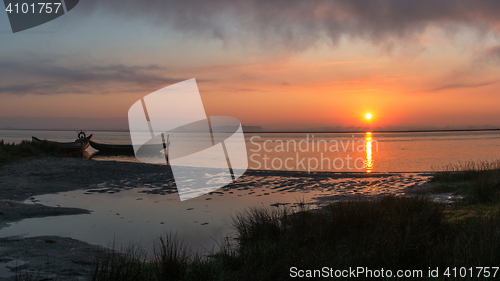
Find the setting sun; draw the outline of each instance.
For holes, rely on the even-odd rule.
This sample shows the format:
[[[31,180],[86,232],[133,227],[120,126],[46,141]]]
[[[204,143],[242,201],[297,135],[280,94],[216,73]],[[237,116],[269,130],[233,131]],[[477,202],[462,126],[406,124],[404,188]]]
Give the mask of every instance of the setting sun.
[[[369,113],[368,114],[367,113],[365,117],[367,118],[365,119],[371,119],[372,117],[373,116]]]

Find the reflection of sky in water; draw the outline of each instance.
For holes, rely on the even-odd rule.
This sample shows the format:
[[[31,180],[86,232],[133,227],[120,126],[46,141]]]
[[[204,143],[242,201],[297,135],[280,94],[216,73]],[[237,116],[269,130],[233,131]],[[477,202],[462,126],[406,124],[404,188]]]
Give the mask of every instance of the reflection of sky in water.
[[[432,166],[443,166],[449,163],[455,163],[459,161],[478,160],[495,160],[500,158],[500,132],[496,131],[488,132],[444,132],[422,133],[372,133],[371,152],[371,157],[373,165],[372,172],[397,172],[430,171]],[[250,134],[246,133],[245,138],[249,158],[254,154],[261,154],[261,156],[252,158],[260,164],[265,153],[269,158],[279,158],[283,160],[289,157],[296,157],[296,152],[277,152],[273,150],[277,140],[294,140],[298,142],[305,140],[308,134],[304,133],[280,134]],[[67,141],[73,141],[77,135],[77,131],[32,131],[0,130],[0,138],[10,142],[19,142],[23,139],[31,139],[31,135],[52,140]],[[94,141],[112,144],[130,144],[130,135],[126,132],[94,132]],[[342,141],[346,144],[349,140],[366,141],[366,133],[354,134],[325,134],[309,133],[309,139],[313,136],[316,141],[323,140],[329,142],[333,140]],[[353,159],[362,158],[366,163],[369,155],[366,150],[360,152],[352,151],[328,152],[322,151],[325,157],[346,159],[348,153]],[[93,159],[125,161],[137,161],[135,157],[123,156],[97,156]],[[311,150],[307,152],[299,152],[301,157],[310,157],[320,159],[321,152]],[[265,141],[271,152],[262,151],[252,152],[258,148],[257,143],[262,147]],[[250,169],[255,168],[256,164],[249,160]],[[186,142],[196,142],[196,138],[192,138]],[[259,136],[261,139],[255,138],[251,142],[253,136]],[[346,168],[337,171],[350,171]],[[210,164],[208,159],[206,165]]]
[[[235,192],[223,196],[217,192],[186,201],[180,201],[177,193],[164,195],[145,194],[137,193],[134,189],[115,193],[95,193],[83,195],[84,191],[76,191],[53,195],[37,196],[38,203],[54,206],[58,205],[76,207],[92,210],[92,214],[84,215],[38,218],[25,220],[0,230],[0,237],[19,235],[35,236],[44,235],[55,235],[69,237],[95,244],[107,246],[113,241],[118,245],[127,246],[131,241],[140,242],[143,247],[152,250],[154,237],[166,232],[172,232],[195,250],[211,250],[219,244],[222,238],[232,232],[231,221],[231,216],[247,207],[273,204],[279,202],[294,203],[300,201],[299,194],[290,194],[280,195],[280,199],[262,197],[258,203],[252,195],[247,198],[241,195],[250,193],[249,191]]]
[[[233,232],[231,219],[236,213],[250,207],[264,207],[275,208],[276,204],[285,204],[296,207],[299,202],[319,202],[315,198],[338,196],[332,200],[393,193],[398,194],[407,186],[425,182],[427,176],[406,177],[402,176],[359,178],[346,178],[307,176],[299,177],[291,175],[286,177],[271,175],[245,175],[230,187],[225,187],[206,195],[185,201],[180,201],[177,193],[172,193],[174,186],[162,183],[150,182],[149,178],[139,179],[135,182],[125,182],[118,180],[95,185],[95,189],[89,191],[74,191],[56,194],[36,196],[37,203],[53,206],[76,207],[91,210],[93,214],[39,218],[27,219],[0,230],[0,237],[22,235],[28,236],[55,235],[72,238],[108,247],[114,240],[117,245],[127,246],[130,242],[139,243],[151,252],[153,241],[161,233],[170,232],[175,234],[194,250],[205,252],[217,247],[222,239]],[[145,181],[149,184],[139,184]]]
[[[259,162],[263,168],[264,155],[269,158],[268,163],[276,158],[284,160],[290,157],[297,160],[297,152],[300,158],[313,158],[321,160],[322,157],[332,159],[340,158],[345,160],[348,156],[352,159],[361,158],[367,168],[359,170],[349,169],[345,164],[343,169],[329,171],[352,172],[412,172],[431,171],[432,167],[471,160],[495,160],[500,158],[500,131],[490,132],[447,132],[425,133],[395,133],[331,134],[307,134],[303,133],[291,134],[258,134],[259,138],[250,139],[255,135],[247,134],[247,145],[250,169],[255,169]],[[339,152],[333,152],[324,148],[322,142],[319,150],[310,148],[305,152],[291,149],[277,152],[280,142],[294,141],[298,142],[306,140],[308,135],[310,144],[325,141],[329,144],[333,141],[339,142]],[[304,170],[301,166],[295,165],[296,170]],[[358,149],[358,144],[363,144],[363,149]],[[267,152],[263,149],[265,141],[266,145]],[[329,169],[321,169],[320,165],[316,171]],[[286,170],[283,164],[282,170]],[[354,140],[354,150],[352,146]]]

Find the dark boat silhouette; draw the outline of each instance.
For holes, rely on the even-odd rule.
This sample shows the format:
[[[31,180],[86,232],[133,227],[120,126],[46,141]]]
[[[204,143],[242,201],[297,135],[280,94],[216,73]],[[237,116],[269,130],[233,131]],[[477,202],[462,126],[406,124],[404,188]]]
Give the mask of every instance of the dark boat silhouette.
[[[44,140],[40,139],[36,137],[32,136],[33,143],[34,142],[43,142],[54,143],[58,145],[59,147],[63,148],[68,151],[80,151],[82,147],[81,145],[82,141],[81,139],[78,139],[73,142],[60,142]],[[93,134],[90,135],[90,136],[83,138],[83,150],[85,150],[90,146],[90,142],[93,138]]]
[[[132,155],[134,154],[134,150],[132,145],[122,145],[108,144],[98,143],[93,141],[89,141],[91,147],[99,151],[99,154],[123,155]]]

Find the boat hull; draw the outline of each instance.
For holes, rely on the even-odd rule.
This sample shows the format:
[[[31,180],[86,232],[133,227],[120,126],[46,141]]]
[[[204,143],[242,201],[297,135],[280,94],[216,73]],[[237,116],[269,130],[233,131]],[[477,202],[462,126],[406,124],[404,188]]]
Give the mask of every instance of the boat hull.
[[[98,143],[93,141],[89,141],[91,147],[99,151],[100,154],[124,155],[132,155],[134,154],[134,150],[132,145],[118,145],[106,144]]]
[[[74,142],[59,142],[44,140],[34,137],[32,137],[33,142],[45,142],[54,143],[59,147],[65,149],[66,151],[73,152],[79,152],[82,148],[81,142],[78,140]],[[83,150],[85,150],[90,146],[90,142],[94,135],[90,135],[90,136],[84,139],[83,142]]]

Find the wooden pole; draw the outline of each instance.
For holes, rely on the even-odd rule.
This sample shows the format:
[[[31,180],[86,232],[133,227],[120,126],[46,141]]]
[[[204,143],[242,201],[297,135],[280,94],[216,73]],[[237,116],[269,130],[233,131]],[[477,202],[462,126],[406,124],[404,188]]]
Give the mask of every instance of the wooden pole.
[[[167,164],[170,165],[169,160],[169,147],[170,143],[169,138],[169,134],[167,134],[166,150]]]

